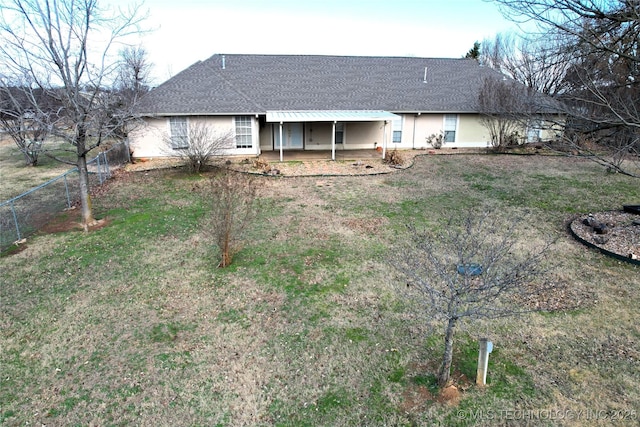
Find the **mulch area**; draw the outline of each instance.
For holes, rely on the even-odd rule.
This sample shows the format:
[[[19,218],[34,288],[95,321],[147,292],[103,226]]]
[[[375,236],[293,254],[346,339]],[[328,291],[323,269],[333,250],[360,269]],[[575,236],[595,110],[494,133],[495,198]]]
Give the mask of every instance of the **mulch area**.
[[[381,159],[368,159],[348,161],[316,160],[298,160],[269,162],[262,160],[257,165],[255,157],[229,159],[230,164],[226,164],[230,169],[247,173],[266,175],[297,177],[304,176],[341,176],[372,175],[384,173],[390,173],[398,169],[402,169],[412,165],[415,154],[407,155],[404,163],[397,167],[385,163]],[[148,159],[138,160],[134,163],[126,165],[125,170],[130,171],[145,171],[157,169],[178,168],[183,164],[180,160],[172,159]]]
[[[282,162],[275,160],[268,160],[263,157],[248,156],[244,157],[233,157],[225,160],[229,168],[242,172],[267,175],[274,175],[291,177],[312,176],[351,176],[384,174],[411,167],[416,156],[429,155],[470,154],[484,151],[480,149],[443,149],[435,150],[431,149],[403,150],[397,150],[403,161],[400,165],[392,165],[384,162],[381,157],[344,160],[316,159],[297,158],[293,155],[288,155],[286,160]],[[152,159],[136,159],[133,164],[126,165],[125,171],[144,171],[156,169],[177,168],[181,167],[182,160],[173,158],[156,158]],[[257,159],[261,164],[255,165]]]
[[[640,215],[623,211],[615,211],[601,212],[583,215],[573,220],[570,225],[570,229],[578,237],[596,247],[623,257],[636,261],[640,260]],[[604,226],[604,230],[596,230],[593,224]]]

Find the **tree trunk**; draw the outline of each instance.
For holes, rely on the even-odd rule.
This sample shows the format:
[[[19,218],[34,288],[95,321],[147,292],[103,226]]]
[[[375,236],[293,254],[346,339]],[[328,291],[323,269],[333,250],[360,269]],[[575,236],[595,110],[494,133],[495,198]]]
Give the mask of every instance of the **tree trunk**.
[[[92,212],[92,205],[89,190],[89,182],[86,155],[79,155],[77,159],[77,165],[79,173],[79,186],[82,215],[82,225],[85,231],[88,231],[89,225],[95,221]]]
[[[228,267],[231,263],[233,254],[231,253],[230,242],[230,227],[228,215],[228,211],[225,216],[227,217],[226,220],[224,235],[222,236],[222,240],[220,243],[221,256],[221,260],[219,266],[220,268],[224,268]]]
[[[445,349],[442,364],[439,371],[438,378],[438,385],[442,387],[446,386],[449,381],[450,377],[450,371],[452,363],[453,349],[453,338],[456,324],[458,319],[456,318],[450,318],[447,325],[445,335]]]

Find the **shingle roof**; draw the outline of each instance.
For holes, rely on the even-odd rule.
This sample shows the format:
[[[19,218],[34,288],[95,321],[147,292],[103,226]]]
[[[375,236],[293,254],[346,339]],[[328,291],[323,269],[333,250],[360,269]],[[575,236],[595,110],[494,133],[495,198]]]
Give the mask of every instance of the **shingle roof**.
[[[264,114],[268,110],[384,110],[394,112],[450,112],[454,113],[476,112],[478,94],[485,77],[498,75],[495,71],[481,66],[473,59],[449,59],[398,57],[319,56],[311,55],[246,55],[228,54],[214,56],[196,63],[148,93],[142,100],[138,110],[141,114],[166,115]]]

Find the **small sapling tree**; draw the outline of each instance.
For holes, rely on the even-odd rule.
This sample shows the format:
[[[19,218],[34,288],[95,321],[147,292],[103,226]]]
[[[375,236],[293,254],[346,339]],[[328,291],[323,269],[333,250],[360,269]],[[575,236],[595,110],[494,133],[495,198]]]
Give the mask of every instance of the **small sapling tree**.
[[[501,221],[497,215],[478,210],[461,218],[452,218],[443,229],[437,232],[420,231],[414,226],[409,226],[412,239],[406,250],[396,251],[403,255],[395,257],[395,265],[403,278],[403,293],[419,306],[428,317],[444,323],[444,351],[437,376],[439,386],[443,387],[449,382],[453,355],[454,334],[463,321],[498,318],[538,310],[546,310],[544,305],[532,304],[558,287],[552,280],[548,259],[550,243],[543,243],[535,247],[523,245],[518,237],[516,226],[521,220]]]
[[[211,209],[208,217],[209,219],[207,226],[213,242],[220,252],[220,259],[219,267],[224,268],[230,265],[235,254],[240,250],[247,231],[252,224],[257,215],[258,209],[256,180],[244,174],[235,172],[222,168],[220,173],[210,179],[210,184],[207,191]]]

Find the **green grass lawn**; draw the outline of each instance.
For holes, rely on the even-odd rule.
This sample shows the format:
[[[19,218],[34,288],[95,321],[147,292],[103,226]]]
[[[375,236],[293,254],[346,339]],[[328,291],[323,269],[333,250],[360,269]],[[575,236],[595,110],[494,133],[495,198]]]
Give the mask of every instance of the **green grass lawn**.
[[[557,157],[456,155],[418,158],[413,168],[388,175],[322,178],[262,178],[261,214],[230,269],[217,269],[218,257],[202,228],[208,203],[196,189],[206,184],[206,176],[188,177],[175,170],[128,174],[110,182],[108,191],[93,200],[96,217],[107,220],[107,226],[87,234],[77,231],[33,236],[24,250],[0,259],[0,425],[221,425],[335,426],[390,425],[610,425],[635,425],[640,405],[640,296],[640,269],[615,261],[572,241],[564,227],[573,214],[618,209],[625,203],[640,203],[640,183],[632,178],[606,173],[592,163]],[[530,212],[529,233],[558,237],[553,256],[559,263],[558,278],[570,286],[564,298],[579,309],[468,324],[457,334],[453,376],[460,392],[459,399],[447,402],[433,384],[441,355],[444,325],[424,319],[402,298],[390,255],[407,237],[406,222],[438,227],[452,213],[489,205],[507,216],[526,207]],[[486,336],[494,342],[486,389],[474,386],[478,338]]]

